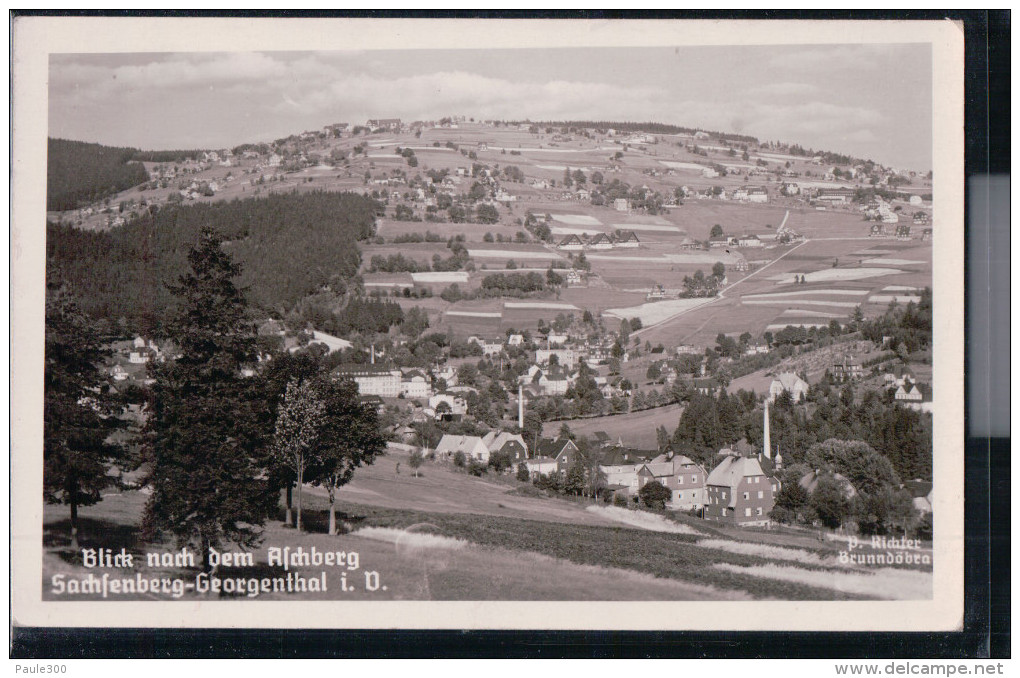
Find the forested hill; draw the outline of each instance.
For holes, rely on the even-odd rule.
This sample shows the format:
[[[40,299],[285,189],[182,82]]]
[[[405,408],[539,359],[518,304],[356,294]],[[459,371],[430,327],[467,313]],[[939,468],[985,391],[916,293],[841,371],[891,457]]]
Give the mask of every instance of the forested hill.
[[[111,147],[93,143],[50,138],[48,143],[47,186],[47,209],[53,211],[69,210],[106,197],[146,181],[148,176],[143,164],[134,161],[138,149]]]
[[[47,224],[47,252],[49,264],[57,266],[89,314],[115,322],[124,317],[130,328],[139,331],[155,328],[166,318],[173,302],[165,283],[175,283],[187,267],[186,255],[205,225],[225,234],[225,247],[244,268],[239,283],[246,288],[250,303],[283,312],[306,296],[328,286],[341,292],[360,266],[360,252],[356,242],[374,235],[374,219],[381,205],[370,198],[351,193],[312,192],[301,194],[294,193],[242,200],[167,208],[106,232],[87,232],[65,225]]]

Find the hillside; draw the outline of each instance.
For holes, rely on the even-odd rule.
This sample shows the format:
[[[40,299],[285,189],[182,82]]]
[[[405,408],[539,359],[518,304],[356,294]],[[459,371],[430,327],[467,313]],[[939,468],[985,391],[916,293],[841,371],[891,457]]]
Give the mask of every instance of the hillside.
[[[47,209],[53,211],[73,209],[87,203],[101,200],[147,180],[148,175],[142,163],[132,161],[137,153],[137,149],[109,147],[98,144],[60,139],[49,139],[47,173]]]
[[[326,287],[342,293],[361,263],[357,242],[372,235],[377,203],[369,198],[348,193],[313,192],[304,194],[280,194],[262,198],[164,208],[154,215],[146,214],[120,228],[104,232],[88,232],[64,225],[48,224],[47,253],[49,263],[58,267],[91,315],[113,321],[123,318],[137,328],[153,327],[166,315],[172,300],[165,284],[175,282],[186,266],[185,255],[203,227],[211,227],[227,237],[225,246],[244,268],[239,283],[248,290],[249,301],[266,309],[288,310],[305,297]]]

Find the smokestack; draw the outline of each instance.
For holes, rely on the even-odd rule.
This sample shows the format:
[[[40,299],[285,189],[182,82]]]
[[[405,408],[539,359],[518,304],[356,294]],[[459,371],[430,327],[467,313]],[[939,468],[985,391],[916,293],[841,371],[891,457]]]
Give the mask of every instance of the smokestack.
[[[523,385],[519,383],[519,390],[518,401],[519,405],[518,420],[519,427],[523,430],[524,424],[524,408],[523,389]]]
[[[767,398],[765,402],[764,419],[764,438],[763,451],[765,458],[771,459],[770,423],[769,416],[769,404]]]
[[[371,364],[374,365],[375,363],[375,351],[374,344],[372,344],[371,347],[371,356],[370,361],[371,359]]]

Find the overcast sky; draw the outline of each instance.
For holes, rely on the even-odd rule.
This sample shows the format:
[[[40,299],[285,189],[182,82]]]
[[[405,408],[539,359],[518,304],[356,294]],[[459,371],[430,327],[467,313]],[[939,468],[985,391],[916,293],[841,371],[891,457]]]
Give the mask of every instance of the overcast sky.
[[[931,50],[929,44],[815,46],[709,46],[665,48],[362,51],[356,52],[55,55],[51,57],[49,100],[50,136],[151,149],[228,147],[246,142],[267,141],[334,122],[359,122],[369,118],[435,119],[451,114],[479,118],[550,120],[576,119],[656,121],[798,143],[816,149],[846,152],[898,167],[925,171],[931,168],[932,142]]]

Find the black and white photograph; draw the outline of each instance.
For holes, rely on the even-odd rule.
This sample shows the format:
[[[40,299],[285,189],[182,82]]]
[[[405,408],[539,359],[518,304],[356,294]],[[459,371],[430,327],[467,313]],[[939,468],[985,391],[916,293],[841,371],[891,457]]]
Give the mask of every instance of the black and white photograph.
[[[962,93],[959,39],[950,23],[795,22],[654,22],[339,19],[326,21],[66,18],[21,25],[27,36],[48,29],[14,76],[15,148],[13,313],[28,341],[13,353],[14,373],[39,391],[15,406],[12,502],[14,620],[106,627],[126,618],[149,625],[568,628],[944,630],[962,620]],[[137,22],[156,29],[150,49]]]

